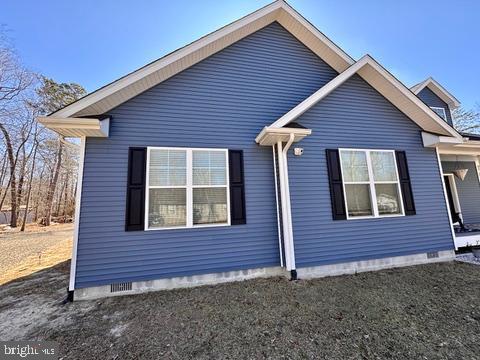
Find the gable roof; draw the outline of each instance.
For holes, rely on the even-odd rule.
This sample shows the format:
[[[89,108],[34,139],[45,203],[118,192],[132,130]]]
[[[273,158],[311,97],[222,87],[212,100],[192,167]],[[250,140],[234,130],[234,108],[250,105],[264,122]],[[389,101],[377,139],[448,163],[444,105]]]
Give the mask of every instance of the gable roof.
[[[326,84],[321,88],[274,122],[267,128],[281,128],[293,121],[328,95],[355,74],[359,75],[374,88],[395,106],[424,130],[431,133],[450,136],[461,139],[461,135],[441,118],[398,80],[371,57],[366,55],[357,62]]]
[[[431,76],[422,82],[410,88],[413,93],[417,95],[426,87],[427,87],[436,95],[446,103],[447,103],[452,110],[460,106],[460,102],[450,93],[441,85],[434,79]]]
[[[185,46],[129,74],[89,94],[75,102],[49,115],[57,118],[78,117],[103,114],[124,102],[212,55],[266,26],[276,21],[330,66],[338,72],[342,72],[355,62],[355,61],[283,0],[278,0]]]

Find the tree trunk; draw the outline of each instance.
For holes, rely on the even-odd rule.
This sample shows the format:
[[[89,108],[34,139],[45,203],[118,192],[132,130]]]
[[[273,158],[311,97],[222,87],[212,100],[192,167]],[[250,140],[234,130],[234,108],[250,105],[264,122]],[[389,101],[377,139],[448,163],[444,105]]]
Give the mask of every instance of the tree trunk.
[[[68,197],[68,190],[69,178],[69,174],[67,171],[65,181],[65,191],[64,200],[63,211],[64,223],[68,222],[67,221],[67,215]]]
[[[5,138],[6,148],[10,166],[10,192],[11,200],[10,198],[11,206],[11,212],[10,227],[17,227],[17,210],[16,195],[17,193],[15,171],[16,163],[13,148],[10,137],[6,129],[3,124],[0,124],[0,128]]]
[[[38,144],[34,144],[35,147],[33,155],[32,164],[29,181],[27,194],[25,211],[24,212],[23,221],[20,232],[21,231],[25,231],[25,227],[28,219],[29,208],[31,193],[33,181],[35,166],[36,156]]]
[[[35,211],[34,214],[33,222],[37,223],[38,219],[38,213],[40,202],[41,197],[42,199],[42,183],[44,175],[45,168],[45,164],[42,168],[38,181],[38,189],[36,193]]]
[[[44,226],[49,226],[51,222],[51,216],[55,191],[57,184],[59,176],[62,161],[62,157],[63,145],[59,138],[58,144],[59,143],[56,159],[56,164],[53,176],[49,185],[46,202],[46,209],[44,221]]]
[[[17,189],[17,201],[16,199],[17,207],[17,218],[19,218],[21,208],[21,204],[23,195],[23,187],[25,179],[26,166],[27,160],[25,151],[25,147],[23,145],[22,149],[23,157],[22,156],[22,161],[20,169],[19,179]]]

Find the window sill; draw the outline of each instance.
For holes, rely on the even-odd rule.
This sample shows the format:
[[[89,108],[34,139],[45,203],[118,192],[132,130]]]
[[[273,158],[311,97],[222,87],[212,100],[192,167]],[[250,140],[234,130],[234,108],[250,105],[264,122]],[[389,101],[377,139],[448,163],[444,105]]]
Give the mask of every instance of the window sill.
[[[395,214],[393,215],[388,215],[374,216],[370,216],[352,217],[347,217],[346,221],[347,220],[358,220],[373,219],[392,218],[400,217],[404,217],[406,215],[402,214]]]
[[[152,228],[145,228],[144,231],[152,231],[173,230],[190,230],[206,228],[228,227],[232,225],[228,223],[222,223],[220,224],[207,224],[195,225],[190,227],[184,226],[178,227],[180,226],[172,227]]]

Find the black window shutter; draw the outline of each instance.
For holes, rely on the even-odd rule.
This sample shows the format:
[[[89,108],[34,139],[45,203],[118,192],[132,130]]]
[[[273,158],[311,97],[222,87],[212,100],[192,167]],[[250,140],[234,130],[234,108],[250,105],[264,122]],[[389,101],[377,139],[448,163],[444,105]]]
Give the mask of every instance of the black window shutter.
[[[340,157],[338,149],[326,149],[327,164],[329,180],[331,200],[333,220],[344,220],[347,218],[346,214],[345,201],[343,189],[342,177],[341,168]]]
[[[146,167],[146,148],[133,147],[129,148],[128,165],[127,193],[126,204],[125,231],[135,231],[144,230],[145,202]]]
[[[230,199],[230,207],[231,225],[235,225],[246,224],[245,190],[244,177],[243,152],[242,150],[229,150],[229,165]]]
[[[405,215],[415,215],[416,213],[413,195],[408,167],[405,151],[396,151],[396,156],[398,172],[401,190],[403,199],[404,209]]]

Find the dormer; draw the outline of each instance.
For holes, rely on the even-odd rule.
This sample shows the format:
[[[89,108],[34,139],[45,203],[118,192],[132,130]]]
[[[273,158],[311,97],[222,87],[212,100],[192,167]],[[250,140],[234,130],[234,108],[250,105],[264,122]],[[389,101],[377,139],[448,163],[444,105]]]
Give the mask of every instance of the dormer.
[[[453,126],[452,115],[453,110],[460,106],[460,102],[442,86],[435,80],[431,77],[409,89],[415,94],[438,115],[449,124]]]

